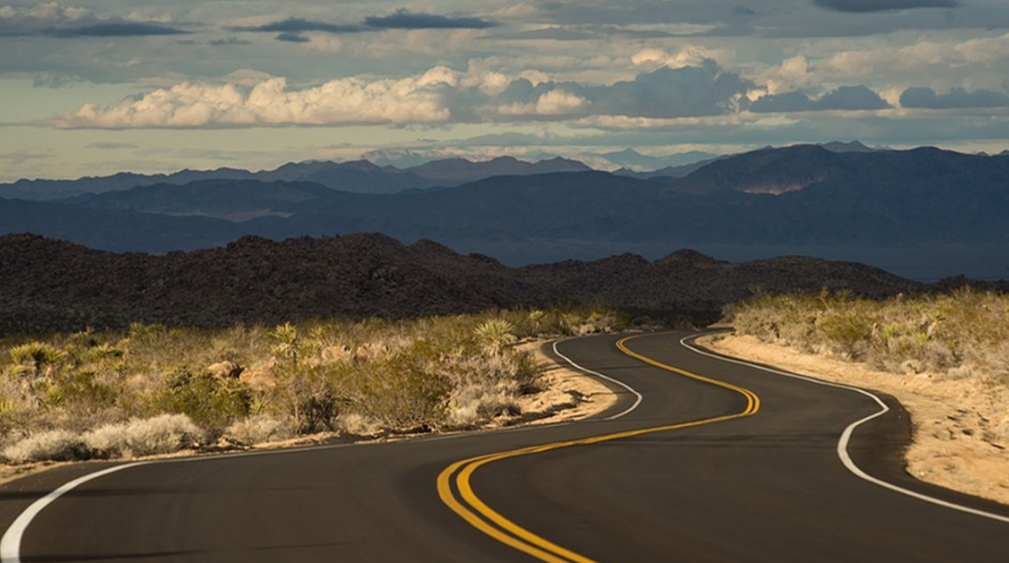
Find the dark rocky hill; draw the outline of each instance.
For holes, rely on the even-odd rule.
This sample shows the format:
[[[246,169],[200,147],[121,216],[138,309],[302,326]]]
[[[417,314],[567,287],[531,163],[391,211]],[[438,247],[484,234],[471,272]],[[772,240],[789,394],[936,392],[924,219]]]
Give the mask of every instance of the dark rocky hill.
[[[274,323],[311,317],[412,317],[520,306],[544,306],[561,303],[598,303],[639,311],[714,311],[726,303],[763,291],[850,289],[860,294],[879,296],[923,290],[925,286],[858,264],[795,257],[736,264],[718,261],[692,251],[680,251],[653,263],[630,253],[592,262],[571,261],[511,269],[484,255],[462,255],[430,240],[404,245],[384,235],[360,234],[333,238],[301,238],[277,242],[255,237],[243,238],[223,248],[161,255],[104,252],[33,235],[8,235],[0,239],[0,333],[127,326],[131,321],[175,325],[225,325],[235,323]]]

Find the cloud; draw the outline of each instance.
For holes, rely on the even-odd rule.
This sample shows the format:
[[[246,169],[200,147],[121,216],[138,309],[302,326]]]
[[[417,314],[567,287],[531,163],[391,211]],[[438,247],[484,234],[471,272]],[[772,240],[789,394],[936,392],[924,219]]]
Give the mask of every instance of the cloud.
[[[14,36],[23,35],[34,35],[45,29],[65,25],[82,25],[97,22],[97,18],[88,10],[80,8],[64,7],[60,6],[54,2],[38,4],[30,7],[0,6],[0,35]]]
[[[53,158],[53,154],[45,152],[14,151],[16,152],[0,153],[0,161],[5,161],[11,164],[22,164],[29,161],[42,160]]]
[[[179,35],[189,33],[183,30],[166,25],[162,22],[145,21],[117,18],[100,18],[87,9],[61,6],[55,3],[43,3],[30,7],[19,8],[10,6],[0,6],[0,36],[24,36],[41,35],[72,38],[77,37],[129,37]]]
[[[211,40],[206,43],[212,46],[237,46],[252,45],[251,41],[244,40],[234,37],[230,37],[228,38]]]
[[[32,83],[32,88],[54,88],[52,89],[67,88],[76,85],[88,82],[87,80],[79,76],[73,75],[50,73],[40,74],[35,76]]]
[[[179,35],[186,34],[189,32],[175,28],[152,24],[125,22],[121,23],[100,23],[82,27],[54,28],[43,30],[43,34],[59,37],[100,37],[104,38]]]
[[[311,40],[305,36],[298,33],[292,32],[279,33],[276,38],[278,41],[296,43],[309,43]]]
[[[650,73],[638,75],[633,81],[625,81],[595,90],[593,100],[600,113],[633,117],[664,118],[694,117],[726,114],[734,110],[735,101],[754,85],[733,72],[725,71],[709,60],[704,65],[675,68],[661,68]]]
[[[328,81],[320,86],[292,89],[283,78],[252,76],[247,81],[236,75],[220,83],[188,82],[161,87],[149,93],[106,106],[90,103],[51,122],[58,128],[225,128],[263,126],[375,124],[390,125],[533,121],[606,116],[647,119],[676,119],[723,115],[737,112],[754,84],[708,60],[699,66],[674,68],[664,67],[610,84],[545,80],[534,83],[526,78],[473,70],[464,74],[443,66],[435,67],[422,74],[400,79],[346,78]]]
[[[412,30],[431,29],[483,29],[497,26],[497,23],[473,17],[450,17],[433,14],[409,12],[405,10],[399,10],[387,16],[368,16],[362,24],[348,25],[309,20],[292,17],[284,20],[255,26],[241,26],[229,28],[234,32],[278,33],[277,39],[281,41],[304,43],[311,42],[304,34],[314,32],[336,34],[346,34],[389,29],[408,29]]]
[[[845,111],[870,110],[880,110],[892,107],[875,92],[864,86],[844,86],[829,92],[817,99],[811,99],[804,93],[797,91],[762,96],[750,104],[749,111],[756,113],[779,113],[838,110]]]
[[[365,24],[373,28],[384,29],[483,29],[495,27],[500,24],[491,21],[473,17],[451,17],[427,13],[411,12],[401,9],[387,16],[370,16],[365,18]]]
[[[722,53],[718,51],[713,51],[701,46],[691,45],[686,45],[673,54],[668,53],[660,49],[652,48],[647,48],[637,52],[631,58],[631,63],[635,66],[658,65],[674,68],[703,66],[707,61],[719,59]]]
[[[97,142],[86,145],[86,148],[101,150],[126,150],[139,148],[139,145],[132,143],[102,142]]]
[[[302,19],[292,17],[285,20],[280,21],[257,26],[252,26],[232,27],[231,30],[238,32],[265,32],[285,34],[299,34],[307,32],[346,33],[353,33],[363,31],[361,26],[336,24]]]
[[[957,109],[976,108],[1009,107],[1009,97],[1004,93],[986,89],[970,91],[960,87],[951,88],[946,94],[938,94],[933,89],[925,87],[907,88],[900,97],[900,103],[903,108],[936,109]]]
[[[422,75],[396,80],[376,80],[370,82],[360,78],[348,78],[330,81],[319,86],[295,90],[289,89],[284,78],[273,78],[261,81],[250,88],[233,83],[219,84],[183,83],[104,107],[88,104],[55,120],[53,124],[60,128],[92,128],[115,129],[144,128],[193,128],[309,125],[441,123],[450,120],[451,112],[443,101],[443,90],[458,79],[452,71],[443,67],[435,67]]]
[[[816,5],[831,10],[845,12],[871,12],[926,8],[951,8],[959,6],[959,0],[813,0]]]
[[[735,73],[723,70],[710,59],[701,65],[676,68],[663,67],[653,71],[637,75],[633,80],[619,81],[609,85],[594,85],[571,82],[541,82],[535,85],[527,79],[514,79],[495,101],[502,115],[588,115],[619,116],[631,118],[672,119],[721,115],[734,112],[743,96],[754,85]]]

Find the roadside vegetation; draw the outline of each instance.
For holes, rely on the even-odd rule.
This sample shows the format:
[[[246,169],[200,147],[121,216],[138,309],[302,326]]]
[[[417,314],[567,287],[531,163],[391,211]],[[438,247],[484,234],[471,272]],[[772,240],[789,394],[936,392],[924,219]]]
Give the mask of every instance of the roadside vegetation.
[[[846,292],[793,295],[763,296],[729,307],[728,314],[738,334],[752,335],[763,341],[790,347],[803,352],[827,354],[846,360],[863,362],[880,371],[938,376],[950,379],[977,378],[997,389],[1009,389],[1009,296],[964,288],[942,295],[899,296],[882,301],[857,298]]]
[[[364,321],[320,320],[275,326],[237,326],[219,329],[183,328],[136,324],[125,330],[0,339],[0,455],[8,464],[47,460],[114,459],[169,453],[185,449],[232,448],[328,432],[352,436],[376,436],[394,432],[424,432],[476,427],[499,417],[515,419],[519,414],[518,398],[539,390],[542,365],[515,344],[535,338],[620,330],[627,323],[617,313],[601,309],[503,311],[405,321],[368,320]]]

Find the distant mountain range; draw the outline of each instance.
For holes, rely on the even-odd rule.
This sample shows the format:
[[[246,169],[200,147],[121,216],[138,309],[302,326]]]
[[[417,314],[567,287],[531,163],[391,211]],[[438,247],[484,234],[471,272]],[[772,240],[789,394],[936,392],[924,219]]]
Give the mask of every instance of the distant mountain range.
[[[765,149],[720,158],[698,165],[683,177],[667,174],[646,176],[595,171],[578,162],[560,159],[530,163],[504,157],[479,164],[457,159],[432,162],[403,170],[363,162],[290,164],[273,171],[254,173],[242,171],[182,172],[167,176],[120,175],[71,181],[23,181],[0,188],[0,233],[30,232],[65,239],[101,250],[161,252],[222,246],[248,233],[276,240],[301,236],[331,236],[359,232],[380,232],[407,242],[430,238],[460,250],[482,252],[519,264],[566,256],[605,255],[629,250],[655,257],[679,247],[773,248],[777,247],[852,248],[866,252],[907,247],[920,248],[934,278],[963,272],[944,265],[939,249],[951,249],[954,257],[981,250],[981,259],[1001,267],[1009,251],[1009,155],[970,155],[930,148],[902,151],[871,149],[858,143],[827,146],[807,145]]]
[[[263,182],[315,182],[333,190],[379,194],[455,186],[495,176],[523,176],[559,172],[586,172],[594,169],[579,161],[554,156],[533,163],[506,156],[487,160],[473,161],[455,157],[430,159],[418,153],[406,153],[397,159],[376,150],[369,154],[375,161],[362,160],[340,163],[328,161],[309,161],[282,165],[276,169],[256,172],[230,168],[211,170],[184,170],[170,174],[138,174],[126,172],[104,177],[87,177],[75,180],[24,179],[8,184],[0,184],[0,198],[36,201],[49,201],[87,194],[96,194],[158,184],[183,185],[193,182],[211,180],[251,180]],[[608,165],[602,167],[625,175],[642,178],[666,176],[681,177],[716,159],[716,155],[696,151],[661,157],[645,156],[631,149],[612,153],[585,155],[586,159],[594,162],[603,161]],[[871,150],[856,141],[851,143],[832,142],[821,146],[836,152],[862,149]],[[389,162],[406,162],[409,166],[397,167]]]
[[[185,170],[171,174],[144,175],[129,173],[121,173],[106,177],[88,177],[75,180],[20,180],[11,184],[0,184],[0,198],[39,201],[50,201],[88,194],[97,194],[155,185],[185,185],[195,182],[222,181],[293,182],[312,182],[333,190],[357,193],[383,194],[440,187],[449,187],[494,176],[507,175],[523,176],[555,172],[579,172],[592,170],[588,166],[576,161],[558,158],[531,163],[508,157],[500,157],[488,161],[476,162],[453,158],[426,163],[403,170],[390,166],[381,167],[366,161],[339,163],[327,161],[313,161],[286,164],[274,170],[255,172],[227,168],[205,171]]]

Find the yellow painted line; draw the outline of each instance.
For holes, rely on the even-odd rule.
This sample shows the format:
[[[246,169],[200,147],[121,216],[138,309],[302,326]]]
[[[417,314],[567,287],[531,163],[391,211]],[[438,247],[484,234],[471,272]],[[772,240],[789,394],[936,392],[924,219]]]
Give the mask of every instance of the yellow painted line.
[[[621,352],[641,361],[670,372],[740,393],[748,400],[746,408],[738,413],[675,424],[639,429],[567,441],[551,443],[473,457],[454,463],[441,472],[437,480],[437,489],[442,502],[475,528],[502,543],[547,563],[598,563],[593,560],[547,540],[516,524],[488,506],[476,495],[471,486],[471,478],[474,472],[482,466],[500,460],[581,445],[588,445],[646,434],[681,429],[731,420],[751,416],[759,411],[760,401],[756,394],[744,388],[714,379],[698,375],[657,361],[632,351],[626,346],[627,342],[645,335],[622,338],[616,345]]]
[[[746,414],[754,414],[759,410],[760,402],[759,397],[753,392],[741,387],[718,380],[698,375],[657,361],[635,352],[631,350],[626,346],[626,342],[640,337],[645,335],[638,335],[622,339],[616,343],[617,348],[627,355],[659,368],[693,379],[728,389],[742,394],[747,398],[748,404]]]

